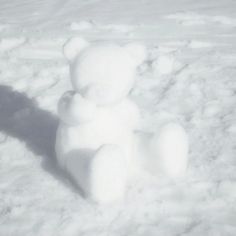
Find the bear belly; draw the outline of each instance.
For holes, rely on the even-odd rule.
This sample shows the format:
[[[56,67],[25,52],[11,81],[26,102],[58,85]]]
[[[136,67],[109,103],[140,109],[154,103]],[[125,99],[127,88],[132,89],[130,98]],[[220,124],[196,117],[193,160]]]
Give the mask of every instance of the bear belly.
[[[123,149],[126,156],[127,162],[131,158],[132,154],[133,144],[133,133],[131,129],[124,127],[122,123],[116,122],[106,119],[99,119],[99,118],[94,121],[83,124],[76,126],[69,126],[65,124],[61,124],[58,130],[57,134],[56,149],[59,163],[63,166],[63,164],[68,153],[78,150],[86,150],[95,151],[103,145],[106,144],[114,144],[118,145]]]

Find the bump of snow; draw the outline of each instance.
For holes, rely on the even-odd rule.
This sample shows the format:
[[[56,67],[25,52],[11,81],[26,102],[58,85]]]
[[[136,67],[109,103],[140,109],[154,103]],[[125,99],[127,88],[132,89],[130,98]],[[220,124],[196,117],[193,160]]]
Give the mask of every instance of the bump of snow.
[[[92,29],[94,25],[92,21],[81,21],[79,22],[72,22],[70,25],[70,29],[73,31],[83,31]]]
[[[152,63],[152,67],[154,68],[154,71],[162,75],[172,74],[171,73],[173,72],[175,60],[174,55],[170,53],[159,53],[161,54],[157,56],[159,57]]]

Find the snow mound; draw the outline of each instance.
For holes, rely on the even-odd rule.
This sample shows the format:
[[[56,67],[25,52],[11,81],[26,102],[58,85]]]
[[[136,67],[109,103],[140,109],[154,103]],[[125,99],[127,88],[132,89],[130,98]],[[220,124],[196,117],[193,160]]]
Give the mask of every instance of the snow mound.
[[[173,54],[170,53],[168,54],[161,53],[156,60],[152,62],[152,66],[155,72],[161,75],[167,75],[172,73],[174,69],[175,58]]]
[[[70,29],[73,31],[81,31],[90,30],[94,27],[94,23],[91,21],[82,21],[78,22],[72,22],[70,25]]]

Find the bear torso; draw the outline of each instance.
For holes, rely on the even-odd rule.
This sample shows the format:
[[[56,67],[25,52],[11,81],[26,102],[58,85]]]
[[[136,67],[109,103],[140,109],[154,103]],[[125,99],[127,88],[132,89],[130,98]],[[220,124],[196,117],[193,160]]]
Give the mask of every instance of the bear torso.
[[[82,150],[96,150],[104,144],[116,144],[124,148],[125,153],[127,157],[128,163],[132,156],[133,147],[134,143],[134,137],[133,130],[138,126],[139,118],[139,112],[137,107],[132,101],[128,99],[124,99],[123,101],[117,104],[111,106],[99,107],[98,108],[94,118],[91,121],[83,123],[79,123],[76,125],[69,125],[63,122],[62,121],[58,129],[56,147],[58,159],[61,166],[65,166],[64,165],[66,154],[72,151],[81,149]]]

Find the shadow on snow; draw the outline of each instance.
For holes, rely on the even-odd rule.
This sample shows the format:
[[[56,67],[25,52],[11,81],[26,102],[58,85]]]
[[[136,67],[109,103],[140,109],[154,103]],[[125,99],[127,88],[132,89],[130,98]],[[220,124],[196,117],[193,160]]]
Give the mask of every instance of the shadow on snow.
[[[0,130],[8,135],[16,138],[25,143],[29,149],[37,155],[43,157],[42,167],[56,178],[63,182],[66,186],[70,185],[67,180],[65,173],[58,168],[54,150],[56,135],[58,124],[58,118],[49,112],[45,110],[39,108],[36,102],[32,99],[28,98],[26,94],[15,91],[9,86],[0,86]]]

